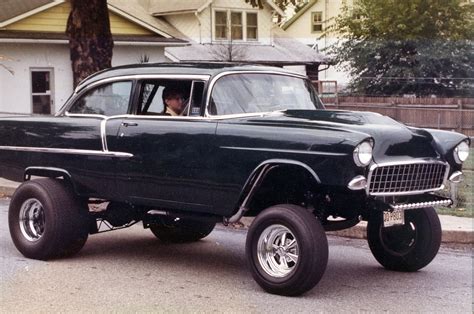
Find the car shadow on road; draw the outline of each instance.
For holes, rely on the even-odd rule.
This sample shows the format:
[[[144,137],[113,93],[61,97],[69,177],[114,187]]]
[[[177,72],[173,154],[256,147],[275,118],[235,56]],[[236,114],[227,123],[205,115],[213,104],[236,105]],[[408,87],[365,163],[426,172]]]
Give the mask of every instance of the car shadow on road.
[[[158,266],[162,269],[180,267],[192,267],[193,271],[212,272],[219,272],[240,275],[246,272],[245,249],[244,235],[238,239],[226,238],[225,243],[221,243],[220,236],[215,236],[216,231],[202,240],[190,243],[164,243],[154,237],[150,231],[138,228],[134,228],[133,232],[119,231],[91,236],[83,249],[75,258],[86,261],[91,259],[107,261],[114,260],[124,260],[144,267],[148,265],[152,269]]]
[[[251,285],[255,290],[264,293],[253,280],[246,267],[245,248],[245,232],[230,232],[226,236],[226,231],[221,230],[215,231],[209,236],[202,240],[193,243],[175,244],[164,243],[155,238],[148,230],[135,228],[132,232],[119,231],[101,235],[91,236],[85,247],[75,258],[78,263],[93,261],[102,263],[105,265],[111,261],[125,261],[133,267],[138,267],[152,271],[162,271],[179,272],[185,274],[190,271],[200,273],[204,278],[225,277],[233,281],[244,281],[246,285]],[[414,273],[405,273],[386,271],[369,255],[363,250],[351,258],[334,253],[330,250],[328,266],[322,281],[314,288],[302,297],[309,298],[328,299],[349,294],[363,295],[385,286],[387,282],[392,282],[393,289],[407,289],[411,284],[415,286],[416,282],[430,276],[428,271],[421,271]]]

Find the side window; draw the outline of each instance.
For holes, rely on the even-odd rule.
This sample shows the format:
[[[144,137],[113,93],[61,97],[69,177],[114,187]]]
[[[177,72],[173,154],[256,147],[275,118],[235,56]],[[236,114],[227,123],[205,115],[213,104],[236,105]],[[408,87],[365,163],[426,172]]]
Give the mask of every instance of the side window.
[[[68,111],[69,113],[90,114],[98,114],[108,116],[124,114],[128,112],[130,98],[132,85],[132,81],[125,81],[123,82],[116,82],[102,85],[87,92],[76,101]]]
[[[159,84],[159,82],[145,82],[142,86],[139,105],[139,114],[156,115],[163,113],[165,108],[163,102],[162,98],[162,94],[165,86]]]
[[[201,105],[203,96],[204,86],[204,82],[200,81],[194,81],[192,87],[192,93],[188,107],[188,115],[191,116],[199,116],[201,111]]]
[[[140,91],[137,112],[138,115],[174,115],[180,116],[199,115],[201,106],[204,86],[204,82],[200,81],[159,79],[161,80],[152,80],[142,81]],[[171,114],[169,109],[171,106],[174,113]]]

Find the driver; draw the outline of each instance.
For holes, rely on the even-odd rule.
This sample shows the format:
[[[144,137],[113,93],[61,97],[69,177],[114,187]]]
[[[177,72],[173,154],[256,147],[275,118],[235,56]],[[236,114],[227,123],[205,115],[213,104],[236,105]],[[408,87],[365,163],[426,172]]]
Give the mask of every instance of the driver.
[[[176,88],[172,87],[168,87],[164,89],[162,96],[163,103],[166,107],[164,113],[168,115],[175,116],[181,116],[185,107],[185,103],[182,91]]]

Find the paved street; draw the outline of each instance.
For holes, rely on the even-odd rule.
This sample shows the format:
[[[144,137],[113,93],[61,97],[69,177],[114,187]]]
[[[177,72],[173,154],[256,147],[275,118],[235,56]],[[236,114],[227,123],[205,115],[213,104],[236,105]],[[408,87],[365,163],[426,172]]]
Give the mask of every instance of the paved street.
[[[246,232],[219,227],[208,237],[199,243],[179,245],[166,245],[161,243],[139,225],[124,230],[91,236],[83,250],[77,255],[68,259],[44,262],[25,259],[16,251],[9,237],[7,222],[7,211],[8,201],[2,200],[0,206],[0,312],[135,312],[273,312],[277,313],[294,312],[405,312],[472,313],[472,251],[471,247],[448,248],[444,246],[432,264],[417,273],[401,273],[386,271],[380,267],[372,256],[364,240],[349,239],[334,237],[329,238],[330,252],[328,269],[318,286],[302,297],[292,298],[270,295],[261,290],[246,269],[244,250]]]

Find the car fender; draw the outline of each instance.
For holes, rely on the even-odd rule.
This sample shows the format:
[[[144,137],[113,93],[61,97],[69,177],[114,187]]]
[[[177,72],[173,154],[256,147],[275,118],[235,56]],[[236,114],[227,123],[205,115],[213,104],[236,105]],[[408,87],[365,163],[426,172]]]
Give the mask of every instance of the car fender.
[[[237,208],[237,212],[231,217],[224,219],[225,223],[232,223],[236,222],[249,210],[248,206],[253,196],[261,184],[264,180],[266,175],[273,169],[282,165],[290,165],[299,167],[307,171],[317,184],[321,184],[320,178],[314,170],[306,164],[299,161],[288,159],[270,159],[264,161],[257,166],[251,173],[242,189]]]
[[[31,179],[32,176],[42,177],[55,178],[61,178],[71,184],[71,185],[76,193],[77,190],[73,180],[70,174],[67,170],[61,168],[51,167],[32,166],[25,169],[24,176],[24,181],[32,180]]]

